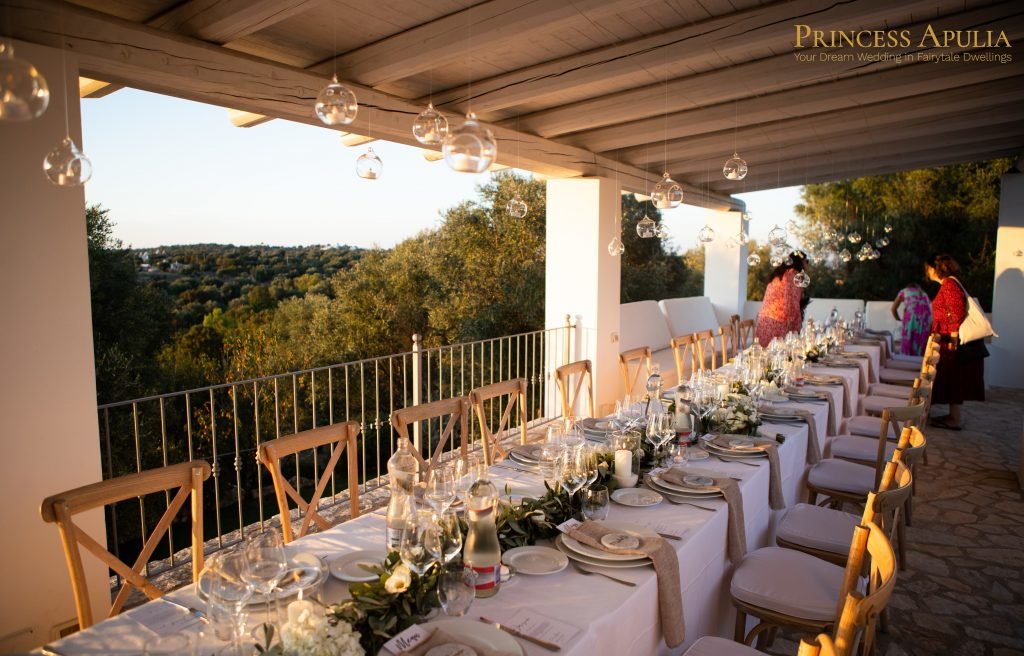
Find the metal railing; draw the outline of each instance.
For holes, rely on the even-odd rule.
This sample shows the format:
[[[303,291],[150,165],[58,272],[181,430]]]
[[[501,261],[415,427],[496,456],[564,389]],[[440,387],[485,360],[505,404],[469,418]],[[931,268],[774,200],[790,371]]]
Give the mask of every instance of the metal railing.
[[[408,352],[100,405],[98,411],[105,479],[193,459],[207,459],[213,471],[204,491],[204,536],[216,541],[214,548],[225,547],[225,536],[243,537],[246,527],[265,522],[278,513],[269,475],[255,458],[261,442],[336,422],[357,421],[362,429],[358,442],[360,489],[362,493],[383,485],[386,477],[386,463],[395,448],[395,433],[390,424],[390,413],[407,406],[467,394],[475,387],[512,378],[527,379],[527,419],[544,417],[546,408],[555,408],[554,369],[570,360],[575,330],[568,317],[564,327],[426,349],[417,334]],[[160,516],[169,498],[141,499],[107,509],[108,542],[112,552],[123,560],[123,553],[133,557],[152,525],[146,520]],[[298,491],[317,486],[323,455],[314,450],[311,455],[296,456],[288,465]],[[153,558],[173,569],[187,559],[175,552],[189,541],[184,521],[168,537]],[[332,475],[322,505],[337,504],[347,499],[346,468],[340,467]],[[415,440],[422,453],[428,453],[440,429],[429,422],[422,430],[417,425]],[[480,435],[476,421],[471,419],[469,441],[474,444]]]

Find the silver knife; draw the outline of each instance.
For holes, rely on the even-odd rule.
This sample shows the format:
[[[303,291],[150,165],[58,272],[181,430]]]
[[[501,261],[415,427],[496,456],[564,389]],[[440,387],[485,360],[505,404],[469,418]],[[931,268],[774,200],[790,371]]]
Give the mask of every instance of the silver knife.
[[[489,624],[500,630],[518,638],[522,639],[542,647],[551,651],[560,651],[561,647],[555,643],[544,640],[524,633],[516,629],[491,620],[485,617],[480,617],[479,620],[484,623]]]
[[[183,610],[196,618],[203,623],[209,623],[209,620],[204,612],[195,608],[186,605],[166,597],[161,597],[161,599],[167,603]]]

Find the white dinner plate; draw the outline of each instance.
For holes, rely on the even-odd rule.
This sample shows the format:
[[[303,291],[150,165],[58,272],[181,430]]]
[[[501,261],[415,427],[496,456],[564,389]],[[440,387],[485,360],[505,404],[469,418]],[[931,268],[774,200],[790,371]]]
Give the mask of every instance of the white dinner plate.
[[[652,490],[641,488],[619,488],[614,491],[611,496],[612,500],[623,505],[633,507],[647,507],[659,504],[664,499],[660,494]]]
[[[541,459],[543,446],[538,444],[528,444],[524,445],[517,445],[510,450],[510,454],[517,456],[518,459],[536,464]]]
[[[707,443],[706,448],[717,456],[720,456],[729,458],[748,459],[767,458],[767,454],[763,450],[745,449],[732,449],[721,447],[714,443]]]
[[[520,468],[526,470],[534,470],[538,469],[539,465],[538,461],[525,458],[511,451],[508,458]]]
[[[600,567],[615,568],[633,568],[651,565],[651,560],[645,557],[627,561],[614,561],[592,558],[586,556],[578,553],[567,547],[564,541],[565,535],[560,535],[556,537],[554,544],[556,548],[564,554],[571,560],[586,564]]]
[[[565,569],[568,565],[568,558],[561,552],[550,547],[538,546],[526,546],[510,549],[502,554],[502,562],[515,568],[517,574],[534,575],[538,576],[556,573]]]
[[[710,492],[712,493],[691,490],[687,491],[680,491],[674,488],[667,488],[652,477],[647,478],[647,484],[658,492],[671,499],[682,500],[709,500],[723,497],[719,491]]]
[[[721,493],[717,490],[706,490],[697,488],[690,486],[679,485],[669,481],[665,481],[661,476],[651,476],[650,478],[658,483],[660,487],[665,488],[675,493],[682,493],[703,496],[714,496]]]
[[[646,556],[629,554],[613,554],[605,551],[582,543],[567,535],[562,535],[563,541],[566,547],[577,554],[598,561],[613,561],[617,562],[643,559],[647,559]],[[650,538],[657,537],[656,533],[645,527],[627,523],[604,521],[602,526],[609,530],[628,534],[640,538]]]
[[[816,385],[842,385],[842,379],[837,376],[827,376],[805,375],[805,382]]]
[[[329,564],[330,573],[341,580],[351,582],[367,582],[376,580],[379,576],[365,569],[361,565],[374,566],[381,566],[386,556],[385,552],[372,550],[360,550],[341,555],[331,560]]]
[[[750,450],[755,448],[755,444],[752,440],[740,438],[733,438],[728,441],[728,446],[732,449],[737,449]]]
[[[322,561],[314,553],[302,552],[289,556],[289,568],[283,576],[281,586],[276,588],[270,596],[278,600],[283,600],[297,594],[299,590],[309,590],[321,583],[326,576]],[[197,596],[205,602],[209,597],[210,578],[201,577],[196,587]],[[248,605],[252,606],[265,603],[263,595],[252,595]]]
[[[693,462],[709,459],[710,455],[707,451],[701,448],[690,446],[686,452],[686,460]]]
[[[789,398],[786,394],[775,392],[764,394],[764,400],[772,402],[785,402],[789,400]]]
[[[516,639],[487,623],[460,618],[437,618],[422,625],[428,630],[438,628],[467,646],[476,649],[525,656],[525,652]],[[394,656],[392,652],[382,649],[379,654]]]

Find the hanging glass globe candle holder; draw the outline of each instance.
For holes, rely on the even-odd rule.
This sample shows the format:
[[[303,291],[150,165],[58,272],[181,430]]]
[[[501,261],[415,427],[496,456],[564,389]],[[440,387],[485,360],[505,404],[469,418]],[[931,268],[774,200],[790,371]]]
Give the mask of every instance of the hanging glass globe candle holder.
[[[338,82],[337,77],[333,76],[331,82],[326,85],[317,96],[314,108],[316,114],[320,121],[327,125],[347,125],[354,121],[358,112],[358,105],[355,93],[347,86]]]
[[[684,195],[682,188],[678,183],[671,178],[669,173],[665,172],[661,181],[656,184],[651,193],[651,200],[654,206],[659,209],[668,209],[678,207],[682,202]]]
[[[748,221],[753,220],[753,213],[749,211],[743,211],[745,212],[741,212],[741,220]]]
[[[758,266],[761,262],[761,258],[759,254],[755,252],[756,253],[750,253],[747,258],[747,265],[753,267]]]
[[[843,262],[846,263],[850,262],[852,258],[852,253],[848,249],[844,248],[838,254],[839,259]]]
[[[783,265],[783,259],[781,255],[777,254],[772,254],[770,257],[770,263],[773,267],[777,267]]]
[[[785,230],[776,224],[768,235],[769,242],[775,246],[781,246],[785,244],[787,238],[787,234]]]
[[[444,142],[442,150],[444,157],[450,168],[458,172],[481,173],[487,170],[497,157],[497,142],[491,130],[481,125],[477,120],[475,114],[470,112],[461,126],[451,130]]]
[[[745,231],[741,230],[732,238],[732,243],[738,247],[741,247],[746,244],[749,240],[749,235]]]
[[[416,140],[425,145],[437,146],[443,143],[449,132],[448,122],[446,117],[434,109],[431,102],[427,108],[417,116],[413,123],[412,132]]]
[[[748,166],[746,161],[739,156],[735,151],[731,158],[727,159],[723,166],[723,174],[726,179],[731,180],[741,180],[745,178],[748,172]]]
[[[890,223],[886,223],[883,228],[884,232],[888,234],[892,232],[894,228],[893,227]]]
[[[698,233],[698,239],[701,243],[705,244],[709,243],[713,241],[715,237],[714,231],[709,225],[705,224]]]
[[[70,137],[66,136],[55,148],[48,153],[44,159],[43,166],[44,173],[51,182],[59,186],[79,186],[88,182],[92,174],[92,167],[91,162],[78,148]]]
[[[46,80],[33,65],[24,60],[15,58],[13,45],[6,41],[0,41],[0,121],[27,121],[37,118],[43,114],[48,106],[50,95]]]
[[[883,236],[877,240],[875,245],[879,248],[883,248],[887,246],[891,243],[888,237]]]
[[[383,165],[382,161],[375,153],[370,146],[366,152],[357,159],[356,164],[356,172],[359,177],[370,180],[376,180],[382,175],[383,169]]]
[[[528,206],[521,198],[517,191],[507,204],[506,209],[509,215],[515,218],[522,218],[526,216],[528,210]]]
[[[788,267],[793,266],[794,262],[794,260],[792,256],[791,255],[787,255],[783,260],[783,264]]]
[[[847,239],[851,244],[858,244],[862,242],[862,237],[860,233],[855,231],[848,234]]]
[[[623,254],[626,247],[617,234],[609,243],[607,247],[608,253],[614,257]]]
[[[669,238],[669,233],[666,225],[664,220],[657,224],[656,233],[655,233],[657,238],[663,240]]]
[[[870,247],[866,244],[864,244],[857,253],[856,256],[857,260],[862,262],[867,260],[870,256]]]
[[[643,218],[636,223],[636,231],[639,237],[646,239],[655,237],[656,233],[656,223],[650,217],[645,214]]]
[[[810,284],[811,280],[808,274],[804,271],[800,271],[795,274],[794,279],[794,284],[798,287],[803,288],[807,288]]]

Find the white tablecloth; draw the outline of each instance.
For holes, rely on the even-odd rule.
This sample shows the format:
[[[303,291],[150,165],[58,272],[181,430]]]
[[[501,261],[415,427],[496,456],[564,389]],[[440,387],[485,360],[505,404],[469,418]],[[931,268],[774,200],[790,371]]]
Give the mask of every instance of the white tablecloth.
[[[855,353],[863,353],[867,355],[869,363],[868,372],[868,378],[871,383],[877,383],[881,365],[882,349],[882,345],[850,344],[849,343],[844,346],[844,352]]]

